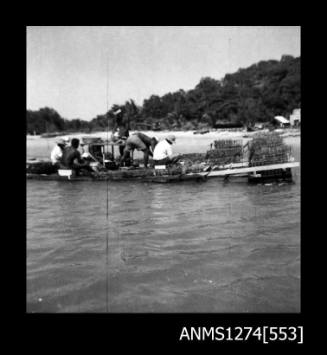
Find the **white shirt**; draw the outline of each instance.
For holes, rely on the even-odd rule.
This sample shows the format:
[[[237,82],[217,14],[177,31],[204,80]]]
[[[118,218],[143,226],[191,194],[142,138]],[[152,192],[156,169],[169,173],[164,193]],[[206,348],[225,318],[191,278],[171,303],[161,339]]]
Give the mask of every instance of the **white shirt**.
[[[51,153],[51,160],[53,164],[58,163],[56,162],[60,162],[61,159],[63,154],[62,150],[57,144],[53,149]]]
[[[159,160],[164,159],[168,157],[171,159],[173,155],[172,147],[171,144],[168,143],[166,139],[160,141],[155,147],[153,154],[153,160]]]

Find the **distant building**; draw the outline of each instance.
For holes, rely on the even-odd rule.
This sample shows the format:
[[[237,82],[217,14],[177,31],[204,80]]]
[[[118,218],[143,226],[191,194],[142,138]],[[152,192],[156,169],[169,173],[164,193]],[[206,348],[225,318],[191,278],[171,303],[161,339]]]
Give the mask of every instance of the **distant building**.
[[[291,126],[296,127],[300,126],[301,118],[301,110],[299,107],[298,109],[294,109],[292,113],[289,118]]]
[[[290,125],[290,121],[288,121],[285,117],[281,116],[276,116],[274,117],[275,121],[277,121],[280,127],[286,127]]]

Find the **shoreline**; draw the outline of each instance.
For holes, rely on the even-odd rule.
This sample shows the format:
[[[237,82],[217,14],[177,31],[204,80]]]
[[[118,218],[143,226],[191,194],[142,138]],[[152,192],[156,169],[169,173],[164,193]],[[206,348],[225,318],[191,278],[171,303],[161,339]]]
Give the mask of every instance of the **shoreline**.
[[[211,143],[216,140],[232,139],[235,140],[242,140],[245,145],[253,136],[259,132],[264,133],[265,130],[255,132],[237,131],[225,131],[218,130],[216,131],[211,131],[205,134],[193,134],[194,131],[141,131],[150,136],[156,136],[160,139],[164,138],[169,134],[174,134],[176,137],[176,143],[174,146],[174,151],[176,154],[199,153],[205,153],[209,148]],[[37,157],[38,158],[49,158],[52,149],[56,141],[60,137],[42,138],[39,136],[31,136],[26,138],[27,158]],[[282,137],[287,145],[299,147],[301,143],[301,135],[299,129],[283,129],[282,132],[277,131]],[[91,134],[79,133],[69,136],[71,138],[75,137],[80,139],[85,136],[90,137],[98,137],[103,139],[107,139],[107,132],[95,132]],[[136,158],[142,157],[141,152],[135,151]],[[136,131],[130,131],[130,134],[134,133]]]
[[[136,132],[143,132],[148,135],[152,136],[156,136],[161,138],[169,134],[174,134],[176,138],[181,137],[204,138],[224,138],[228,139],[237,138],[250,138],[255,135],[259,133],[267,133],[270,131],[266,129],[250,132],[243,130],[213,129],[208,132],[203,134],[194,134],[195,130],[183,130],[179,131],[165,130],[160,131],[146,130],[130,130],[131,135]],[[26,139],[29,140],[39,139],[51,141],[64,137],[74,137],[78,138],[86,136],[91,137],[96,137],[107,138],[108,132],[106,131],[96,131],[98,132],[86,133],[77,132],[69,134],[64,133],[60,135],[53,137],[43,137],[40,135],[26,135]],[[301,132],[300,128],[287,128],[285,129],[277,129],[271,132],[279,133],[283,137],[301,137]],[[111,131],[109,131],[109,135],[111,135]]]

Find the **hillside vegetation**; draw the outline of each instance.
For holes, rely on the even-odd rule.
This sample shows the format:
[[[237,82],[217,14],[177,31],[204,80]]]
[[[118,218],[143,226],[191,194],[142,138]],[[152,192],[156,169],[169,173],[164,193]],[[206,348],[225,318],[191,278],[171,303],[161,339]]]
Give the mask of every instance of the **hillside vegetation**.
[[[109,111],[105,114],[97,116],[90,121],[84,121],[78,118],[70,120],[63,118],[52,108],[42,108],[37,111],[27,110],[27,134],[39,134],[47,132],[77,131],[88,132],[103,130],[114,127],[115,117],[113,113],[118,109],[122,109],[117,124],[128,124],[130,129],[189,129],[212,128],[221,123],[232,123],[247,126],[259,122],[271,122],[276,115],[282,115],[288,117],[292,110],[301,106],[301,67],[300,58],[284,55],[280,61],[276,60],[262,61],[247,68],[238,70],[235,74],[227,74],[220,80],[207,77],[202,78],[195,88],[187,91],[181,90],[174,92],[170,92],[162,96],[153,95],[144,101],[142,106],[137,106],[133,100],[129,100],[123,105],[113,105]]]

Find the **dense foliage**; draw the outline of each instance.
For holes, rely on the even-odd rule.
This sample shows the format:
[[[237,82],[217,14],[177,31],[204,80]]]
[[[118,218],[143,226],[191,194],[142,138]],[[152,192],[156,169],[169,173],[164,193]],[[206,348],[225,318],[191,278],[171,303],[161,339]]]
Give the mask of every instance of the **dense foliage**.
[[[226,75],[221,81],[208,77],[202,78],[194,89],[187,91],[181,90],[161,96],[153,95],[144,101],[142,106],[137,106],[133,100],[128,101],[123,105],[114,105],[107,114],[99,115],[90,121],[83,121],[79,119],[68,120],[63,118],[54,110],[50,108],[43,108],[37,111],[27,110],[27,132],[39,134],[44,132],[65,131],[83,131],[87,132],[107,129],[108,125],[110,129],[116,125],[126,124],[131,129],[191,129],[213,127],[222,122],[249,125],[258,122],[270,122],[276,114],[288,117],[292,110],[301,106],[300,57],[296,58],[284,55],[280,61],[274,60],[262,61],[245,69],[240,69],[235,73]],[[121,112],[117,117],[113,113],[120,108]]]

